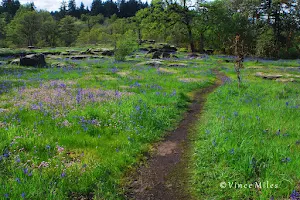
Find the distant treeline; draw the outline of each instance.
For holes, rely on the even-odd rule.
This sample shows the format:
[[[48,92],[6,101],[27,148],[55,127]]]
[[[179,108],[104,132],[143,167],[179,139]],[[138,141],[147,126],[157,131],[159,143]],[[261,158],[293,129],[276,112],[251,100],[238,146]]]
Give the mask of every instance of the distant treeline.
[[[168,43],[187,48],[191,51],[197,51],[202,53],[214,51],[219,54],[234,54],[234,40],[237,34],[241,37],[245,54],[263,57],[292,58],[300,58],[300,0],[216,0],[211,2],[201,1],[152,0],[151,5],[134,0],[115,2],[111,0],[106,1],[94,0],[90,9],[82,4],[77,8],[75,1],[62,2],[59,10],[54,12],[42,11],[37,11],[34,4],[21,5],[18,0],[3,0],[0,9],[0,47],[21,47],[32,46],[45,47],[103,44],[115,47],[118,41],[129,35],[136,38],[136,41],[151,40]]]

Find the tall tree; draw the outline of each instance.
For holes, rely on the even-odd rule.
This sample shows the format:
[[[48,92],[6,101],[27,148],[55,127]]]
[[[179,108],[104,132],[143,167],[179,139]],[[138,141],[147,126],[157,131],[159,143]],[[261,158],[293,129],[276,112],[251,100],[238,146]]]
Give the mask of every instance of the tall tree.
[[[93,0],[91,7],[91,15],[97,16],[96,15],[100,14],[104,15],[104,8],[101,0]]]
[[[78,17],[77,9],[75,0],[69,0],[67,13],[69,14],[67,15],[70,15],[74,17]]]
[[[117,4],[112,1],[113,0],[109,0],[107,1],[103,4],[104,14],[105,17],[109,17],[115,14],[118,14],[118,9]]]
[[[61,3],[61,5],[59,9],[58,18],[60,19],[64,18],[67,14],[67,5],[65,0],[63,0]]]
[[[78,34],[78,31],[75,24],[76,20],[75,18],[70,16],[65,16],[59,23],[59,28],[60,38],[64,46],[69,46],[76,41],[76,38]]]

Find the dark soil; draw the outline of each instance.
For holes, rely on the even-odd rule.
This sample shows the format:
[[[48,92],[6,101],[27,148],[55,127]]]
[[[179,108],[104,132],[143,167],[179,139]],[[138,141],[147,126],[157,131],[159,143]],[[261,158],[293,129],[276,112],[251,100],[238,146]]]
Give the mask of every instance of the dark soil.
[[[217,70],[213,70],[217,77],[216,83],[206,88],[200,90],[196,92],[194,99],[184,117],[176,129],[168,133],[164,140],[155,146],[153,155],[149,159],[146,164],[140,167],[134,175],[130,179],[133,181],[125,189],[126,193],[125,195],[127,199],[144,200],[192,200],[193,198],[189,192],[188,189],[189,182],[188,181],[189,174],[188,173],[189,153],[191,142],[190,138],[196,132],[191,130],[197,122],[205,104],[207,95],[214,91],[219,86],[222,84],[222,80],[226,80],[225,76],[220,74]]]

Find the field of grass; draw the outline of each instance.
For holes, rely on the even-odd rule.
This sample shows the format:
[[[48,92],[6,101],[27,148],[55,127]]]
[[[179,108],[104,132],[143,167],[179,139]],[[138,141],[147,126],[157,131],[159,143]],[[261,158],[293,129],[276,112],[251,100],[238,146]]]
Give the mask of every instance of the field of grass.
[[[197,135],[193,145],[192,180],[192,187],[197,199],[300,199],[300,190],[299,186],[300,174],[298,167],[300,166],[300,85],[299,81],[300,69],[300,61],[247,61],[242,71],[243,81],[242,87],[238,89],[233,69],[229,64],[219,63],[222,69],[231,79],[209,96],[204,113],[199,122]],[[287,79],[295,76],[295,82],[284,83],[273,80],[266,80],[255,76],[258,71],[268,74],[280,74]]]
[[[47,56],[50,68],[32,68],[1,64],[0,72],[0,199],[78,199],[92,197],[96,199],[124,199],[122,186],[124,175],[135,167],[142,159],[153,143],[161,139],[166,131],[176,127],[194,91],[207,86],[215,81],[215,76],[211,70],[216,67],[229,77],[222,86],[209,96],[204,113],[199,122],[193,145],[193,159],[190,164],[192,169],[191,186],[197,199],[280,199],[300,196],[299,184],[300,174],[297,168],[300,163],[299,155],[300,147],[299,130],[300,108],[300,78],[299,61],[278,61],[249,59],[245,64],[246,68],[242,70],[243,82],[242,87],[238,90],[232,65],[226,56],[206,56],[200,59],[185,59],[185,53],[179,53],[179,59],[175,61],[164,60],[159,67],[140,63],[145,61],[144,55],[140,54],[123,62],[115,62],[113,58],[103,57],[74,60],[61,56]],[[281,80],[295,80],[287,83],[272,80],[266,80],[256,76],[258,72],[268,74],[282,74]],[[239,184],[254,184],[262,183],[262,188],[241,189]],[[169,66],[170,63],[182,63],[181,67]],[[225,182],[225,188],[220,187],[221,182]],[[67,51],[67,49],[59,49],[56,51]]]
[[[109,58],[95,60],[73,61],[59,60],[65,64],[63,68],[44,68],[40,69],[6,65],[0,66],[0,199],[79,199],[93,195],[95,199],[122,199],[121,181],[124,174],[136,164],[150,148],[150,144],[160,139],[168,129],[175,127],[185,109],[189,99],[190,92],[208,85],[214,81],[215,77],[211,72],[213,60],[182,60],[188,67],[166,67],[169,61],[158,68],[145,65],[136,65],[141,59],[132,59],[126,62],[115,62]],[[57,62],[50,59],[48,63]]]

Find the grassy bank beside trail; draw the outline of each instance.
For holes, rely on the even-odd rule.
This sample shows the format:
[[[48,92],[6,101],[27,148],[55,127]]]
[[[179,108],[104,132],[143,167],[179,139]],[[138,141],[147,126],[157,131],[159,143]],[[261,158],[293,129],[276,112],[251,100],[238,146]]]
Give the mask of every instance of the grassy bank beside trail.
[[[299,185],[300,175],[299,167],[300,163],[300,82],[283,83],[272,80],[265,80],[254,76],[257,71],[262,71],[266,73],[284,74],[289,73],[300,75],[300,69],[292,68],[293,72],[289,72],[284,68],[276,69],[272,66],[268,69],[268,63],[264,64],[261,69],[253,66],[256,62],[249,62],[243,72],[243,86],[238,90],[236,81],[228,81],[212,94],[208,98],[205,108],[205,112],[199,121],[198,134],[194,144],[192,168],[193,172],[192,183],[194,193],[198,199],[298,199],[300,195]],[[224,72],[234,79],[235,77],[233,69],[223,66]],[[287,63],[284,67],[289,66]]]
[[[188,65],[184,67],[167,67],[168,61],[158,69],[147,65],[136,66],[136,62],[127,62],[119,63],[106,59],[95,62],[91,64],[86,61],[75,63],[66,62],[64,68],[52,68],[44,69],[26,68],[9,65],[0,67],[0,199],[78,199],[93,196],[97,199],[118,199],[123,198],[120,183],[122,176],[142,157],[144,152],[149,150],[149,145],[158,140],[164,135],[165,131],[175,126],[185,109],[188,102],[188,93],[194,90],[205,87],[213,82],[214,77],[208,65],[200,65],[187,61],[181,61]]]

